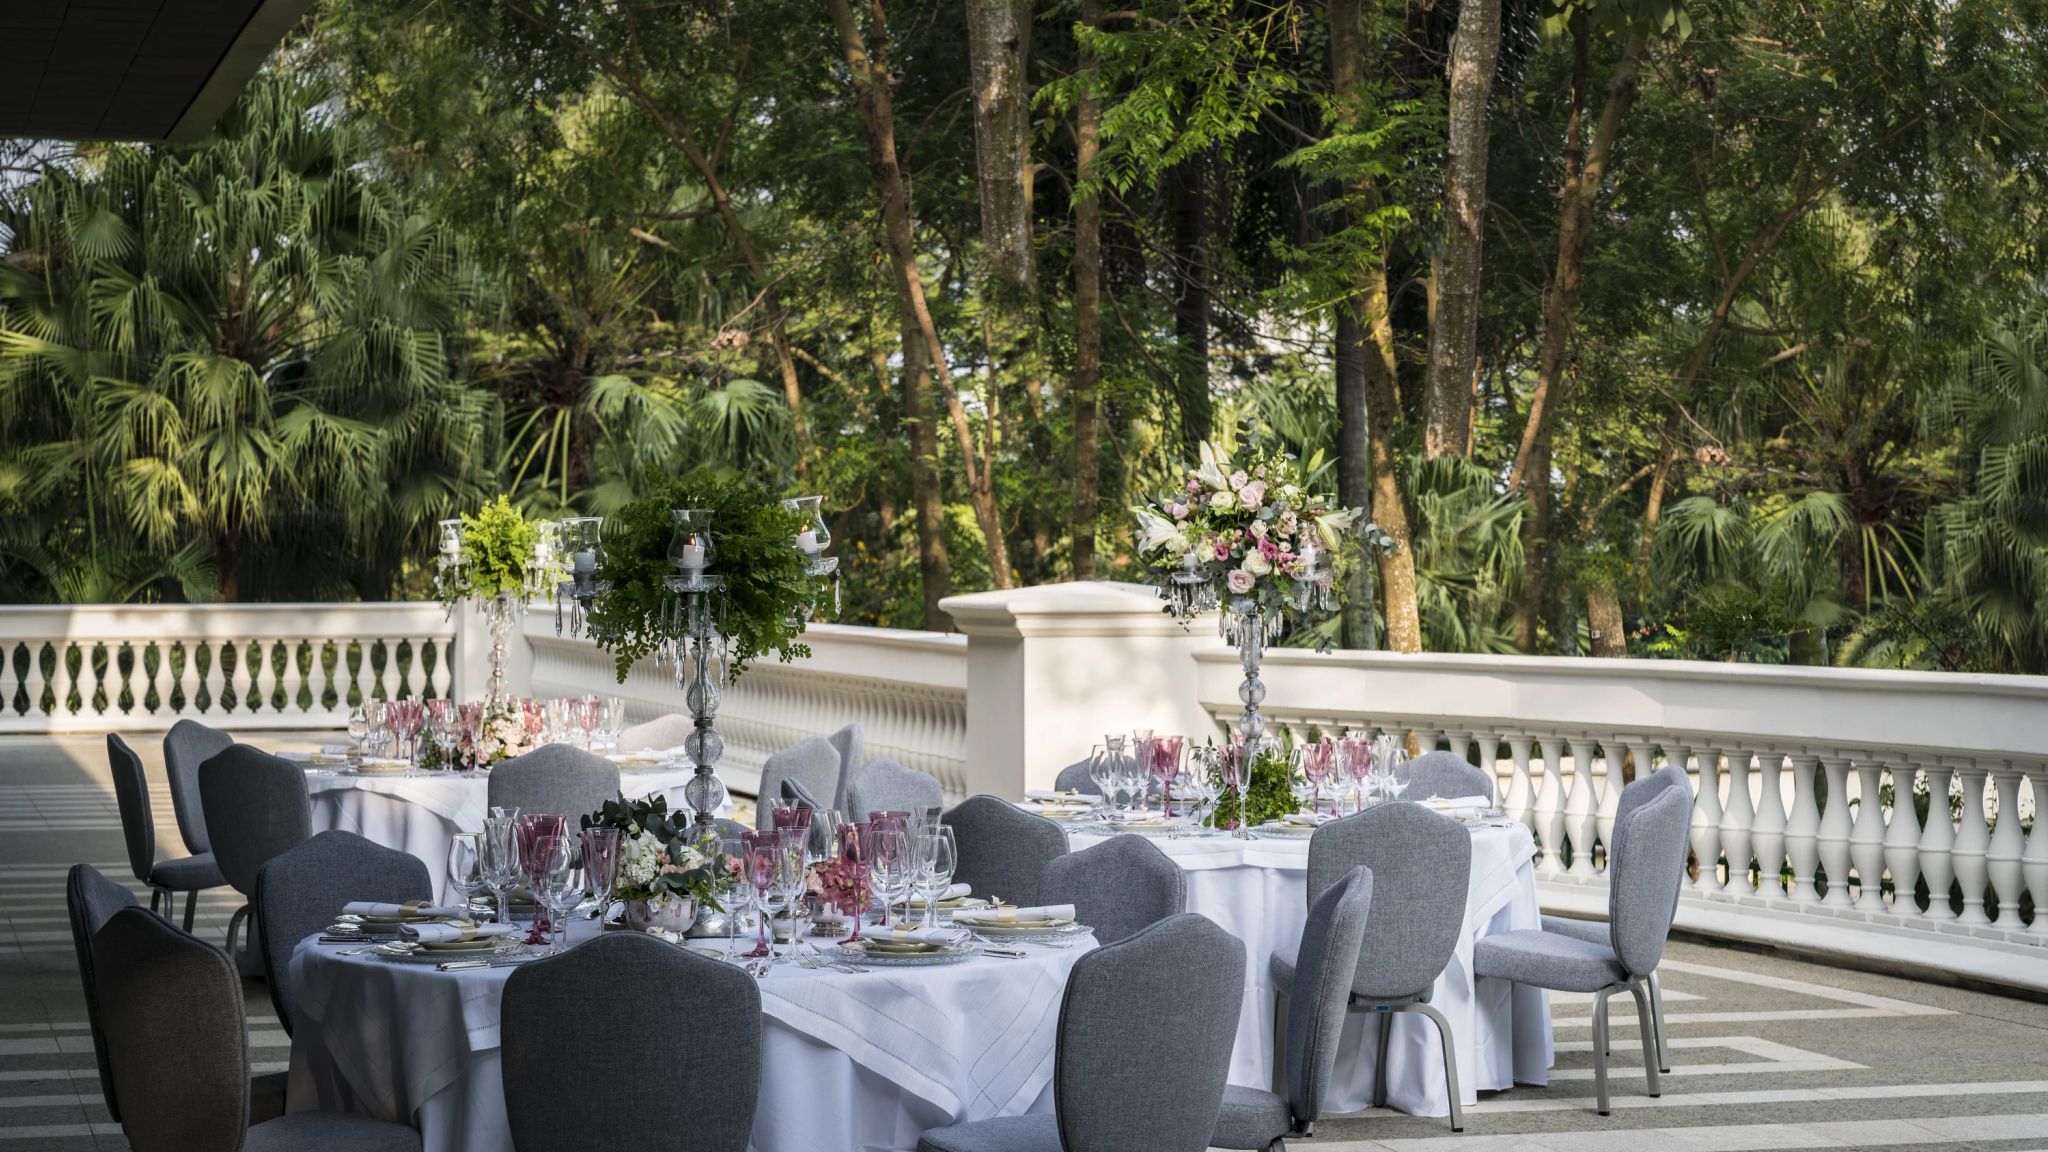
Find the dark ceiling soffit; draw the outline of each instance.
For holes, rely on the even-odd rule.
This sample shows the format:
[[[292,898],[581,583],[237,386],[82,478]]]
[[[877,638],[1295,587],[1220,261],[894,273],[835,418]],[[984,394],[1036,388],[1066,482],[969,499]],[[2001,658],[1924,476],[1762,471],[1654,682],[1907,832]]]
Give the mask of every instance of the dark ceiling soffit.
[[[265,0],[254,11],[164,140],[168,143],[191,143],[206,135],[231,106],[260,67],[313,4],[314,0]]]

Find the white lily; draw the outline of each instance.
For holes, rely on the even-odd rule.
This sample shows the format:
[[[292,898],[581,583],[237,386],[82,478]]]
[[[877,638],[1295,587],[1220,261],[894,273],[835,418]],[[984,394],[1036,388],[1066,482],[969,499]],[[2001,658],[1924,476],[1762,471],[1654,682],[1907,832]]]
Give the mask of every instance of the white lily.
[[[1136,507],[1135,512],[1139,523],[1140,535],[1138,550],[1141,555],[1181,538],[1180,525],[1148,509]]]
[[[1199,448],[1201,462],[1196,472],[1197,478],[1208,488],[1213,491],[1227,491],[1229,487],[1228,479],[1222,468],[1214,446],[1205,441]]]

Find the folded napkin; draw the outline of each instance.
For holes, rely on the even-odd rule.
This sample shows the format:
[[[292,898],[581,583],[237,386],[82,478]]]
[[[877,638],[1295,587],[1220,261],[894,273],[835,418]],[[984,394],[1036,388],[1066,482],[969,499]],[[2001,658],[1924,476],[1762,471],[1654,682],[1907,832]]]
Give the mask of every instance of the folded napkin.
[[[512,936],[519,931],[517,925],[496,923],[479,925],[469,922],[431,922],[402,925],[399,932],[404,939],[420,943],[450,943],[477,939]]]
[[[370,918],[389,919],[404,916],[443,917],[461,918],[469,914],[467,909],[453,906],[433,906],[420,901],[393,903],[355,901],[347,903],[342,910],[343,914]]]
[[[1492,801],[1486,796],[1473,795],[1453,798],[1430,797],[1424,802],[1435,811],[1484,811],[1492,806]]]
[[[1062,791],[1043,789],[1027,789],[1025,795],[1027,799],[1036,801],[1053,802],[1091,806],[1101,803],[1102,799],[1099,795],[1081,792],[1077,790]]]
[[[1289,814],[1283,818],[1282,823],[1301,826],[1319,826],[1339,818],[1335,815],[1324,813],[1302,813],[1298,812]]]
[[[942,903],[961,899],[971,895],[971,886],[964,883],[956,883],[951,885],[939,895],[938,901]],[[896,901],[900,904],[908,903],[920,904],[924,902],[922,896]]]
[[[1075,917],[1075,906],[1071,904],[1017,908],[1004,907],[975,910],[956,914],[954,920],[959,921],[971,921],[982,924],[1009,923],[1031,924],[1059,920],[1072,921]]]
[[[915,928],[897,927],[888,931],[873,929],[868,932],[868,937],[886,943],[915,943],[944,947],[963,942],[969,934],[960,929],[948,926],[937,926],[930,928]]]
[[[1104,823],[1115,825],[1149,826],[1166,824],[1167,820],[1162,814],[1154,812],[1135,813],[1131,812],[1112,812],[1103,814],[1102,819]]]

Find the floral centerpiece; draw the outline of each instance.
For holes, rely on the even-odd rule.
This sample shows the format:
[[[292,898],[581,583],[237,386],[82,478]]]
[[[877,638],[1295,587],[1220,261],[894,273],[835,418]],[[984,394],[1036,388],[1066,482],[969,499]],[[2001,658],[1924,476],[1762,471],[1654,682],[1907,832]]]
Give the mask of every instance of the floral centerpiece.
[[[460,751],[472,767],[483,767],[524,753],[540,746],[545,729],[542,716],[531,700],[508,698],[484,702],[482,714],[473,737],[466,736]]]
[[[867,906],[868,898],[865,870],[852,861],[829,859],[812,864],[806,872],[807,893],[821,904],[844,910],[863,909]]]
[[[553,585],[561,566],[552,543],[554,524],[527,519],[502,495],[475,514],[441,522],[441,538],[436,580],[438,594],[451,613],[463,602],[474,603],[484,616],[491,634],[490,673],[487,701],[501,711],[505,705],[504,672],[505,650],[513,620],[531,598]]]
[[[700,909],[724,912],[723,900],[740,878],[738,865],[720,850],[716,836],[695,834],[686,814],[670,815],[665,797],[658,795],[647,799],[608,799],[599,811],[581,817],[581,828],[610,827],[621,830],[620,857],[613,893],[625,903],[628,926],[640,931],[652,926],[683,932],[694,922]]]

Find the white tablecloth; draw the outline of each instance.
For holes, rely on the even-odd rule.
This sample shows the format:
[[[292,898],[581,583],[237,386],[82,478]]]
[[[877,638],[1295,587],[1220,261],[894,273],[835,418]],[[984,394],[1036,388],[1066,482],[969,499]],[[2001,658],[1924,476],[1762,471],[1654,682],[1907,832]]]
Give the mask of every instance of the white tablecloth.
[[[763,1152],[875,1152],[913,1149],[922,1129],[973,1119],[1049,1110],[1057,1023],[1067,972],[1094,944],[1085,936],[1071,949],[1030,949],[1026,959],[981,958],[952,966],[873,970],[858,976],[782,965],[761,982],[764,1023],[763,1075],[751,1148]],[[330,1109],[360,1112],[421,1127],[426,1152],[499,1152],[510,1147],[499,1066],[499,999],[509,968],[443,973],[433,966],[337,955],[342,946],[303,941],[291,961],[303,1020],[294,1033],[288,1099],[292,1110]]]
[[[404,851],[425,861],[434,883],[437,902],[448,898],[447,877],[450,837],[459,832],[481,832],[488,807],[488,774],[432,774],[416,776],[362,776],[308,768],[306,778],[311,800],[313,831],[339,829],[357,833],[381,845]],[[643,797],[659,791],[669,796],[672,807],[682,802],[682,787],[692,773],[685,769],[622,770],[621,787],[628,796]]]
[[[1532,865],[1534,842],[1526,827],[1473,827],[1473,862],[1466,902],[1465,932],[1430,1001],[1451,1023],[1456,1041],[1462,1103],[1475,1104],[1477,1091],[1509,1088],[1516,1082],[1544,1084],[1553,1054],[1546,992],[1491,980],[1476,983],[1471,973],[1473,944],[1490,933],[1541,926]],[[1152,840],[1187,872],[1189,909],[1212,918],[1247,944],[1246,992],[1231,1066],[1231,1083],[1269,1088],[1272,1078],[1272,1017],[1275,1001],[1267,960],[1276,947],[1299,942],[1306,919],[1307,838],[1156,838]],[[1396,1014],[1389,1052],[1389,1104],[1414,1115],[1448,1115],[1448,1096],[1434,1024],[1415,1013]],[[1371,1106],[1378,1027],[1374,1014],[1352,1013],[1322,1110],[1333,1115]],[[1100,835],[1076,831],[1069,837],[1075,850],[1100,842]]]

